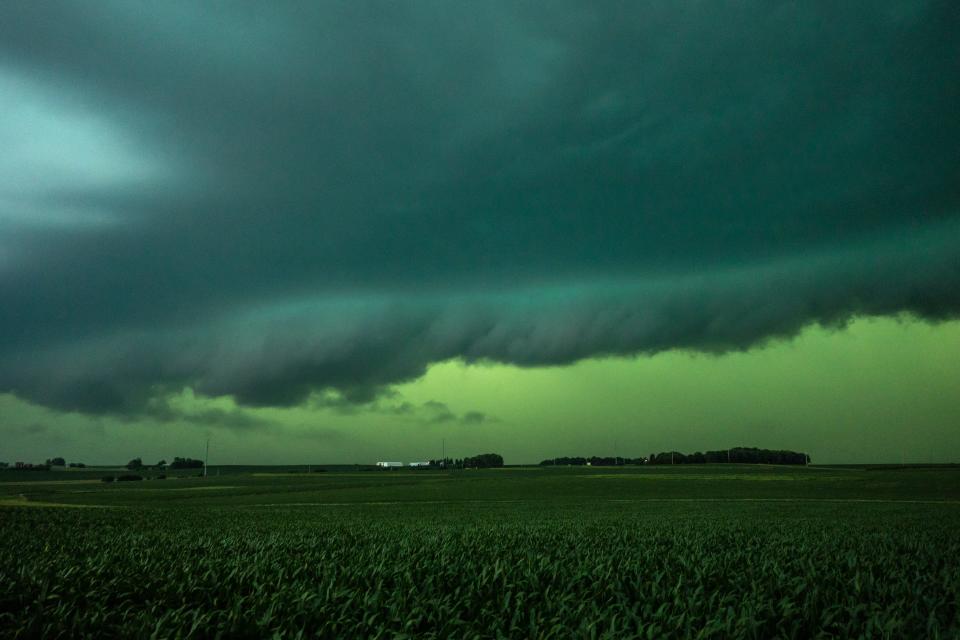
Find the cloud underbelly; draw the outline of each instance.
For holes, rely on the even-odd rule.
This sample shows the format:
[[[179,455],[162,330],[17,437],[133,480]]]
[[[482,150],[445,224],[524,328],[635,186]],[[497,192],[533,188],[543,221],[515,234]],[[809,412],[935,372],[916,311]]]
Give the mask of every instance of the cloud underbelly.
[[[182,330],[124,332],[6,360],[0,371],[3,388],[33,402],[64,409],[97,412],[135,412],[143,410],[153,396],[188,387],[209,396],[233,395],[241,405],[288,406],[303,402],[314,392],[334,390],[351,402],[368,402],[389,386],[420,377],[431,363],[454,359],[531,367],[568,364],[590,357],[651,354],[676,348],[716,353],[751,348],[767,340],[793,336],[809,323],[840,326],[851,317],[905,313],[936,321],[960,314],[960,234],[955,224],[922,232],[884,237],[879,243],[759,265],[676,276],[664,275],[572,282],[488,293],[322,296],[284,299],[223,314],[198,327]]]

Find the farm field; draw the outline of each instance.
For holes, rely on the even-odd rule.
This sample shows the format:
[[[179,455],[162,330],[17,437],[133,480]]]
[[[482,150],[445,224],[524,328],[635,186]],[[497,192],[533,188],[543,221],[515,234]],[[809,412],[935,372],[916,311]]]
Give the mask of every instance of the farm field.
[[[312,474],[248,469],[218,476],[112,483],[56,472],[37,474],[32,481],[12,473],[0,481],[0,634],[7,637],[402,637],[663,637],[716,638],[831,637],[960,637],[960,469],[859,469],[731,465],[644,468],[518,468],[466,471],[333,471]]]

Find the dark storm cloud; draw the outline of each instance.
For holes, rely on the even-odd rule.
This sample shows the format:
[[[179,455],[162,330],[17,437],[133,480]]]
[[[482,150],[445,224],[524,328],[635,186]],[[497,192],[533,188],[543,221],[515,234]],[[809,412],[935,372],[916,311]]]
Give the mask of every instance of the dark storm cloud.
[[[496,422],[497,419],[483,412],[472,410],[466,412],[459,416],[450,409],[445,403],[431,400],[422,405],[419,412],[426,420],[427,424],[435,424],[456,423],[464,425],[478,425],[487,422]]]
[[[306,400],[308,408],[332,410],[343,415],[370,414],[377,414],[412,420],[430,425],[456,422],[462,424],[480,424],[486,422],[498,422],[497,418],[475,410],[468,411],[459,416],[445,403],[433,399],[419,405],[402,399],[395,390],[378,386],[373,386],[363,390],[359,396],[370,400],[358,400],[356,395],[350,395],[339,392],[312,393]]]
[[[154,397],[147,401],[142,409],[133,414],[137,417],[148,417],[163,423],[175,421],[185,422],[207,426],[222,427],[234,429],[260,429],[277,426],[275,422],[255,415],[249,411],[239,408],[224,409],[220,408],[208,408],[187,410],[173,405],[164,397]]]
[[[476,411],[469,411],[461,417],[460,422],[466,425],[477,425],[489,422],[494,422],[497,420],[482,412]]]
[[[0,389],[51,407],[91,412],[142,413],[152,400],[188,386],[203,394],[231,394],[246,405],[291,405],[327,388],[345,403],[369,403],[395,382],[417,378],[431,362],[452,358],[531,365],[565,364],[585,357],[685,348],[721,352],[792,334],[809,322],[841,324],[853,314],[911,313],[934,319],[955,317],[960,307],[960,73],[960,16],[950,2],[625,4],[455,3],[229,4],[7,3],[0,10],[0,144],[0,310]]]
[[[456,421],[456,416],[449,408],[446,404],[438,401],[429,401],[423,406],[430,415],[428,422],[434,424],[438,424]]]

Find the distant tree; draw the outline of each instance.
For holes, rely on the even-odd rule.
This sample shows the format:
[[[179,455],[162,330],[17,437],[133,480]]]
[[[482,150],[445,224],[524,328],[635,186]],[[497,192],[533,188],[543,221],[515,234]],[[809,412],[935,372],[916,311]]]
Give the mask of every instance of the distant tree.
[[[728,450],[710,451],[704,453],[698,452],[688,455],[678,452],[662,452],[658,454],[650,454],[649,464],[687,464],[720,463],[769,464],[802,465],[809,463],[809,456],[803,453],[786,450],[772,450],[749,447],[736,447]]]
[[[491,453],[485,453],[477,456],[465,458],[463,461],[463,466],[469,468],[488,468],[503,467],[503,458],[499,454]]]
[[[127,463],[126,468],[130,470],[140,469],[143,467],[142,460],[139,456],[138,458],[133,459]]]
[[[554,459],[553,462],[555,466],[584,466],[587,462],[586,458],[582,457],[560,457]]]
[[[617,456],[593,456],[589,458],[581,457],[560,457],[544,460],[540,462],[540,466],[583,466],[589,464],[592,466],[613,466],[636,465],[642,465],[647,463],[647,459],[642,457],[634,458],[628,458]]]
[[[9,463],[5,462],[0,462],[0,468],[7,468],[9,467]]]
[[[86,467],[85,463],[77,462],[72,462],[67,465],[71,468],[84,468]]]
[[[168,465],[165,459],[161,459],[156,465],[158,467],[162,468]]]
[[[173,461],[169,466],[172,469],[195,468],[201,468],[205,465],[202,460],[197,460],[189,458],[175,457]]]
[[[66,463],[63,457],[55,457],[55,458],[47,459],[45,464],[52,466],[66,466]]]
[[[50,471],[50,466],[46,464],[42,464],[22,463],[18,462],[15,468],[19,470],[30,471]]]

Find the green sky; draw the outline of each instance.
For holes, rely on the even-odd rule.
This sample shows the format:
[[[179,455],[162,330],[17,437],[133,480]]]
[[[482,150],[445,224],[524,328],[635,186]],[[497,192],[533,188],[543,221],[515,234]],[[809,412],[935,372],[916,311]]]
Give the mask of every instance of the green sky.
[[[591,359],[571,366],[528,369],[499,365],[465,365],[455,360],[432,366],[424,378],[396,387],[396,395],[371,407],[343,410],[331,408],[258,409],[245,412],[271,423],[215,427],[194,423],[65,416],[3,396],[4,457],[32,460],[61,455],[70,460],[115,464],[140,455],[146,460],[200,455],[206,435],[212,437],[212,464],[371,462],[380,459],[413,460],[439,456],[442,439],[453,457],[492,451],[503,454],[508,463],[524,463],[561,455],[611,455],[637,456],[668,449],[684,451],[742,445],[803,450],[822,463],[898,461],[953,462],[960,460],[957,383],[960,378],[960,322],[932,324],[910,320],[866,319],[839,330],[810,327],[795,339],[722,356],[667,352],[652,357]],[[230,400],[204,401],[182,397],[178,406],[195,413],[215,406],[232,410]],[[472,410],[486,416],[472,423],[462,417]]]
[[[57,0],[0,4],[0,461],[63,455],[92,462],[198,454],[209,431],[219,462],[343,462],[436,457],[443,439],[457,457],[492,450],[517,463],[558,455],[627,454],[747,446],[801,449],[824,461],[956,460],[956,364],[960,288],[960,11],[944,0],[877,0],[867,3],[726,2],[486,1],[208,3]]]

